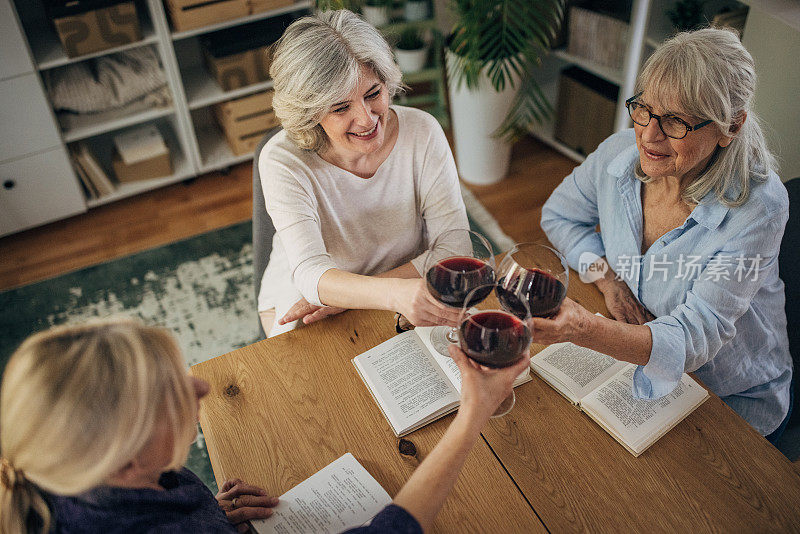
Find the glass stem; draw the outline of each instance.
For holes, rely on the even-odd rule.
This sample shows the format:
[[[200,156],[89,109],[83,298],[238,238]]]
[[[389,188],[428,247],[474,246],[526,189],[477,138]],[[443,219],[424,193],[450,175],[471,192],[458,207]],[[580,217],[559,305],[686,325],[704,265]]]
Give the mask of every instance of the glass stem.
[[[459,342],[458,337],[458,332],[457,328],[453,327],[451,327],[448,331],[446,335],[446,339],[451,343],[455,343],[454,344]]]

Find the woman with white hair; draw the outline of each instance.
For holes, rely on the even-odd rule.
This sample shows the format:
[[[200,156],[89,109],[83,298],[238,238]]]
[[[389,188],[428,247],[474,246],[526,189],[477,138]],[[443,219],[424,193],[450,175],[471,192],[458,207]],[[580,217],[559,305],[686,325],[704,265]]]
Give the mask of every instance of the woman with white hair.
[[[442,129],[432,116],[418,109],[389,105],[393,96],[402,89],[400,73],[389,46],[377,30],[351,12],[342,10],[324,12],[297,20],[289,26],[275,48],[270,73],[274,81],[273,107],[284,128],[265,145],[258,162],[267,209],[276,229],[271,256],[262,281],[257,307],[266,333],[273,335],[294,327],[293,322],[302,317],[305,324],[347,308],[383,309],[400,312],[416,325],[455,324],[458,313],[431,298],[420,278],[427,246],[439,233],[452,228],[469,228],[454,161]]]
[[[182,467],[195,436],[200,400],[209,390],[208,383],[187,374],[176,340],[164,330],[128,320],[110,320],[79,326],[59,327],[31,336],[14,352],[3,375],[0,412],[0,534],[147,532],[230,533],[249,531],[249,520],[270,517],[279,500],[263,490],[234,479],[224,483],[216,498],[190,470]],[[450,352],[463,374],[462,406],[445,434],[387,507],[375,517],[370,525],[352,530],[361,533],[391,532],[414,533],[429,528],[457,479],[464,462],[490,415],[511,391],[514,378],[530,363],[527,357],[512,367],[499,370],[484,369],[453,346]]]
[[[674,390],[683,372],[692,372],[765,437],[776,443],[790,417],[792,365],[788,347],[783,284],[778,275],[778,252],[788,216],[788,195],[774,170],[773,160],[751,106],[757,82],[753,60],[734,32],[715,28],[678,34],[660,46],[647,61],[637,81],[636,94],[625,102],[635,126],[608,138],[560,184],[544,206],[541,224],[551,242],[564,253],[570,265],[599,288],[615,321],[594,315],[568,298],[555,318],[534,320],[534,340],[543,344],[567,340],[639,365],[634,375],[634,393],[640,398],[658,398]]]

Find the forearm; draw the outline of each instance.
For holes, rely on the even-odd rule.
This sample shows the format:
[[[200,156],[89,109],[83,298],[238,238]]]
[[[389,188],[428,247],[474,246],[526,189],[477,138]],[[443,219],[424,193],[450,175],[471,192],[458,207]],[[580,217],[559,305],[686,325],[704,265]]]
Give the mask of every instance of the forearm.
[[[404,279],[419,278],[420,276],[416,269],[410,261],[400,266],[375,276],[379,278],[402,278]]]
[[[395,311],[392,299],[393,291],[393,282],[396,278],[375,277],[355,274],[337,269],[328,269],[319,280],[317,288],[320,300],[324,305],[352,309],[374,309]]]
[[[649,361],[653,343],[651,330],[648,326],[629,324],[594,315],[595,319],[585,328],[585,334],[574,342],[579,345],[607,354],[619,360],[625,361],[639,365],[645,365]]]
[[[484,419],[472,417],[460,411],[457,415],[438,444],[412,475],[394,499],[394,503],[404,508],[416,518],[424,531],[428,531],[456,481],[469,453],[479,436]]]

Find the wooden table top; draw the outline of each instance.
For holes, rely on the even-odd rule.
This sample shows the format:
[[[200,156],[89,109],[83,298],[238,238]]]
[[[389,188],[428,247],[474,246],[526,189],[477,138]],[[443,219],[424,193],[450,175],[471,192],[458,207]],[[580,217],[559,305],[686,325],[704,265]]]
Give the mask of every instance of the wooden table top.
[[[371,311],[350,311],[316,324],[263,341],[193,366],[192,373],[210,383],[210,393],[203,401],[200,418],[217,483],[235,477],[263,487],[276,496],[282,494],[349,451],[391,495],[395,495],[419,464],[439,441],[451,420],[451,415],[406,436],[416,447],[417,457],[403,456],[398,449],[399,442],[350,361],[353,357],[395,335],[393,313]],[[474,532],[484,524],[499,532],[547,532],[544,527],[485,442],[478,440],[467,461],[452,494],[448,498],[434,525],[434,532]]]
[[[602,429],[534,374],[534,381],[516,388],[517,404],[509,415],[489,422],[434,526],[436,532],[542,532],[571,532],[685,531],[738,532],[800,532],[800,476],[790,462],[715,395],[636,459]],[[452,415],[407,435],[417,448],[417,457],[401,456],[395,436],[349,360],[395,334],[392,313],[351,311],[310,326],[258,343],[194,366],[192,372],[210,383],[211,391],[204,401],[200,417],[217,482],[236,476],[280,495],[349,450],[392,496],[443,435]],[[593,287],[583,285],[575,275],[570,282],[570,296],[592,311],[606,311],[601,295]]]

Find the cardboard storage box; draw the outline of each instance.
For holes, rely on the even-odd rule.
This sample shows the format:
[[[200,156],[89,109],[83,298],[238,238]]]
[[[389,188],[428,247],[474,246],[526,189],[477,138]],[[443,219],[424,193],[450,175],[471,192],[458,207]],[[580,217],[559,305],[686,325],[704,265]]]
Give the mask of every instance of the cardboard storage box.
[[[290,6],[294,3],[294,0],[248,0],[248,4],[250,9],[250,14],[254,13],[272,10]]]
[[[251,13],[247,0],[165,0],[169,11],[173,29],[177,31],[184,31],[228,20],[246,16]]]
[[[150,124],[125,132],[114,137],[114,148],[112,158],[112,165],[118,181],[122,183],[156,178],[171,175],[173,171],[169,150],[155,125]]]
[[[45,6],[48,16],[53,22],[57,34],[68,57],[75,57],[116,47],[141,40],[142,36],[135,5],[133,1],[95,0],[45,0]]]
[[[271,63],[271,52],[270,47],[282,34],[295,18],[292,14],[288,14],[210,33],[200,39],[207,68],[223,90],[227,91],[267,80]]]
[[[268,45],[258,48],[247,50],[227,56],[215,57],[205,50],[204,54],[208,70],[223,90],[227,91],[253,84],[269,79],[269,68],[271,64],[271,53]]]
[[[232,151],[236,155],[241,155],[253,151],[260,140],[268,130],[280,125],[272,107],[273,91],[269,90],[234,100],[214,105],[214,113]]]
[[[619,87],[577,67],[570,67],[561,71],[554,137],[579,153],[586,155],[594,151],[603,140],[613,133]]]

